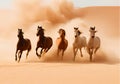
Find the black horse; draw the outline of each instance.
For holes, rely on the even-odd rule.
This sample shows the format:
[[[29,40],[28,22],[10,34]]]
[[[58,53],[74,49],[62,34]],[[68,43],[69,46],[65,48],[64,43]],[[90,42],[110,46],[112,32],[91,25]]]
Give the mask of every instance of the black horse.
[[[31,49],[31,43],[29,39],[24,39],[23,35],[24,33],[23,34],[22,29],[18,29],[18,35],[19,41],[18,39],[17,47],[15,55],[15,61],[16,61],[20,62],[21,56],[23,51],[27,50],[26,59],[27,59],[29,52]],[[18,53],[18,57],[17,55]]]
[[[42,26],[38,26],[37,30],[37,34],[35,35],[39,36],[39,39],[37,43],[36,51],[36,55],[40,58],[42,53],[43,53],[43,49],[45,54],[51,47],[52,47],[53,43],[52,39],[53,38],[44,36],[44,28],[43,30]],[[40,54],[37,53],[38,48],[41,48]]]

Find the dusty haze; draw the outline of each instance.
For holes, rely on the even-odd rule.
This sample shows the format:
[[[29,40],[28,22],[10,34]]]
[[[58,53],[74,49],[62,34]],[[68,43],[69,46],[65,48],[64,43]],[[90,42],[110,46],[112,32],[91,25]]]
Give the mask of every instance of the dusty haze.
[[[0,80],[1,84],[15,84],[19,84],[23,83],[24,84],[28,83],[37,84],[41,82],[43,84],[59,84],[57,83],[64,84],[74,84],[72,83],[81,84],[86,84],[90,83],[95,84],[119,84],[119,67],[120,52],[119,54],[120,46],[120,24],[119,26],[120,20],[120,7],[118,6],[91,7],[81,8],[75,8],[73,3],[69,1],[65,0],[51,0],[50,2],[46,2],[43,0],[33,0],[35,1],[27,0],[15,0],[14,4],[14,8],[11,10],[4,10],[0,9],[0,65],[0,73],[1,75]],[[95,54],[93,63],[89,63],[89,56],[85,50],[83,50],[83,58],[81,58],[79,53],[77,54],[76,61],[74,64],[72,60],[73,56],[72,45],[74,37],[74,27],[79,27],[79,28],[83,33],[82,35],[86,36],[88,41],[89,37],[89,30],[90,26],[96,26],[96,30],[99,31],[95,34],[101,38],[101,47],[98,51],[96,55]],[[37,27],[38,25],[42,25],[45,30],[45,35],[53,38],[54,43],[52,47],[48,53],[43,57],[42,57],[40,61],[35,54],[36,43],[38,39],[38,37],[36,37]],[[30,53],[29,52],[28,60],[25,60],[25,51],[22,56],[21,62],[18,64],[14,62],[16,46],[18,40],[17,36],[17,32],[18,28],[22,28],[24,32],[24,37],[30,39],[32,43],[32,49]],[[58,37],[58,33],[57,33],[59,28],[62,28],[66,30],[66,39],[68,39],[69,45],[65,53],[64,60],[60,62],[60,57],[56,57],[56,46],[55,42],[57,37]],[[29,80],[33,80],[31,81],[26,81],[30,76]],[[100,81],[102,82],[97,82]]]
[[[119,47],[119,21],[119,9],[120,7],[95,7],[79,8],[75,8],[72,2],[63,0],[58,1],[56,0],[52,1],[49,3],[45,3],[44,0],[27,1],[21,0],[22,1],[16,0],[18,1],[14,2],[15,6],[14,10],[1,10],[0,17],[1,17],[0,22],[0,32],[1,30],[0,36],[1,44],[0,50],[2,51],[1,53],[5,56],[0,58],[3,60],[2,58],[6,59],[10,59],[13,60],[14,58],[14,54],[16,46],[17,40],[17,30],[18,28],[22,28],[25,34],[23,35],[27,38],[30,38],[32,41],[32,46],[33,46],[32,50],[30,54],[30,57],[36,57],[35,52],[36,43],[38,38],[36,36],[36,30],[38,25],[42,25],[45,30],[46,37],[47,36],[51,36],[55,42],[56,39],[58,35],[57,32],[59,28],[64,28],[66,31],[67,35],[66,37],[69,41],[69,47],[66,51],[66,55],[70,54],[68,58],[72,60],[72,45],[74,37],[73,27],[79,27],[79,28],[87,38],[88,40],[89,36],[89,32],[88,31],[90,26],[96,26],[96,30],[99,32],[95,33],[101,38],[101,47],[99,51],[98,52],[98,58],[96,55],[96,59],[98,59],[100,55],[102,61],[110,58],[115,61],[118,61],[119,55],[119,51],[118,53]],[[54,45],[48,55],[50,56],[50,53],[55,53],[55,49],[56,45],[54,42]],[[88,53],[87,55],[86,53],[85,57],[89,57]],[[8,57],[8,52],[10,53]]]

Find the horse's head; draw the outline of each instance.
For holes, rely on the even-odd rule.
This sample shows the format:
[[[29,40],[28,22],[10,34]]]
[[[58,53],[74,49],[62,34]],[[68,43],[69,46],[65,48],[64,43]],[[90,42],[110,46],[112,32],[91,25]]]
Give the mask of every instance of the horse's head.
[[[22,29],[18,29],[18,36],[19,38],[23,38],[23,34],[24,34],[22,31]]]
[[[36,35],[38,36],[41,35],[39,36],[44,36],[44,28],[43,30],[42,26],[38,26]]]
[[[95,25],[94,27],[90,27],[89,33],[90,31],[90,37],[94,38],[95,36],[96,31],[97,32],[95,29]]]
[[[78,27],[74,27],[74,30],[78,30]]]
[[[76,28],[74,27],[75,38],[79,36],[81,34],[83,33],[79,31],[78,28]]]
[[[64,29],[59,29],[59,32],[58,30],[59,35],[65,37],[66,33]]]

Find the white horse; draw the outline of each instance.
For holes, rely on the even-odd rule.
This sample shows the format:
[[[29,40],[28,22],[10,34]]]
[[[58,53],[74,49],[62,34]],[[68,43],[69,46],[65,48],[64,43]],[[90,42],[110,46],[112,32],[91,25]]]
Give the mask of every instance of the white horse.
[[[95,33],[98,31],[95,31],[95,27],[90,27],[89,33],[90,31],[90,36],[87,46],[87,51],[90,56],[90,61],[92,61],[92,57],[93,53],[95,54],[100,47],[100,38],[96,36],[95,37]]]
[[[79,35],[83,33],[79,31],[78,28],[74,28],[75,35],[75,39],[73,45],[74,59],[73,60],[75,61],[76,54],[79,48],[81,55],[81,57],[83,57],[82,50],[83,46],[85,48],[87,44],[86,41],[86,37],[85,36],[81,36]]]

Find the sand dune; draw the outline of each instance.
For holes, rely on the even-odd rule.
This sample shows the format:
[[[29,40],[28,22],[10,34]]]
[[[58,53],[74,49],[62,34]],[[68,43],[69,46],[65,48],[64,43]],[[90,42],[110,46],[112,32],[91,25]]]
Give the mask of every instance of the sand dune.
[[[28,3],[21,1],[19,2],[17,6],[18,6],[17,11],[15,10],[10,11],[6,10],[1,10],[0,13],[0,32],[1,30],[0,37],[0,83],[3,84],[27,84],[25,83],[32,84],[75,84],[86,84],[90,83],[95,84],[119,84],[120,82],[119,80],[120,74],[119,75],[120,69],[119,65],[120,61],[119,53],[120,47],[120,33],[119,28],[120,28],[119,24],[120,16],[119,10],[120,12],[120,7],[95,7],[79,8],[75,8],[71,2],[67,2],[65,1],[57,3],[58,2],[53,2],[52,4],[57,4],[57,6],[55,10],[54,6],[49,6],[44,5],[40,6],[36,6],[34,5],[38,2],[32,3]],[[74,37],[73,27],[79,27],[79,28],[87,38],[88,40],[89,36],[89,31],[88,31],[90,26],[96,26],[96,30],[99,31],[95,34],[101,38],[101,47],[100,49],[94,57],[94,59],[92,63],[89,62],[89,56],[84,49],[83,52],[84,57],[82,58],[77,54],[76,60],[75,64],[72,60],[73,59],[72,46],[72,45]],[[36,55],[35,52],[36,43],[38,38],[36,36],[36,29],[38,25],[42,25],[45,29],[45,34],[46,36],[50,36],[52,37],[54,41],[54,45],[48,53],[39,60]],[[24,33],[25,32],[24,36],[31,39],[32,43],[32,50],[29,55],[28,60],[25,60],[25,53],[23,53],[21,61],[19,64],[14,62],[14,57],[16,46],[17,40],[17,28],[23,28]],[[67,34],[66,38],[67,38],[69,42],[69,46],[65,53],[64,60],[60,62],[60,57],[56,57],[56,46],[55,41],[58,36],[57,32],[59,28],[63,28],[65,29]],[[32,6],[32,11],[28,10],[30,6],[31,8]],[[37,10],[41,11],[44,10],[42,13],[37,11]],[[65,11],[68,9],[70,11]],[[49,12],[50,16],[47,14]]]

